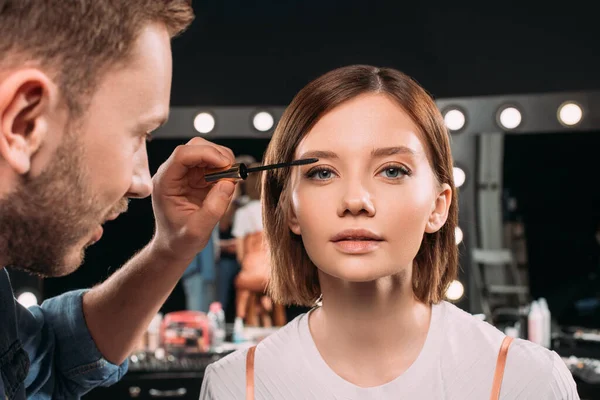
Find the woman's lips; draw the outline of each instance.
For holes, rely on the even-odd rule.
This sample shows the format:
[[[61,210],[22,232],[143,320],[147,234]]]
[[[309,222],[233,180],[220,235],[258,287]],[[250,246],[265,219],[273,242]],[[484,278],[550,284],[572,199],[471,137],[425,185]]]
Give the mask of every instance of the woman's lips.
[[[351,239],[347,240],[343,240],[332,242],[338,251],[348,254],[364,254],[372,252],[379,248],[382,242],[383,241],[377,240],[358,240]]]

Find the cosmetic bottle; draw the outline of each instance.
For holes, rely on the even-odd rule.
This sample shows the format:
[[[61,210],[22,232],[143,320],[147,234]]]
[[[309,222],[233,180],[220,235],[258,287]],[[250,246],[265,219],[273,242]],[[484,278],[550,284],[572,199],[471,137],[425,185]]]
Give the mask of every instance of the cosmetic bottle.
[[[537,301],[533,301],[531,305],[530,310],[528,316],[528,340],[532,342],[537,344],[542,345],[543,337],[543,317],[541,308]]]
[[[547,348],[551,348],[551,314],[547,302],[545,298],[540,298],[538,302],[539,303],[543,319],[543,338],[542,345]]]

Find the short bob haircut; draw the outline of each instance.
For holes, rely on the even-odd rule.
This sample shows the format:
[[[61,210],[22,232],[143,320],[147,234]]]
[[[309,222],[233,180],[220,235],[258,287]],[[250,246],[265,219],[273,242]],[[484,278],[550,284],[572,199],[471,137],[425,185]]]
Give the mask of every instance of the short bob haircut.
[[[431,234],[425,233],[419,250],[413,263],[412,285],[416,298],[426,304],[438,303],[443,300],[447,287],[457,276],[458,251],[455,239],[455,229],[458,217],[458,202],[453,180],[453,163],[450,146],[450,139],[443,118],[431,96],[417,83],[405,74],[393,69],[361,65],[355,65],[336,69],[312,81],[297,94],[285,111],[276,129],[265,154],[265,163],[292,162],[297,146],[322,116],[341,104],[362,94],[373,93],[385,94],[397,102],[419,128],[422,141],[427,152],[429,162],[438,184],[449,184],[453,193],[447,221],[439,231]],[[271,274],[268,290],[274,301],[289,305],[313,306],[321,294],[317,270],[304,248],[301,237],[291,232],[288,223],[290,212],[290,173],[285,169],[265,171],[262,182],[264,232],[271,254]]]

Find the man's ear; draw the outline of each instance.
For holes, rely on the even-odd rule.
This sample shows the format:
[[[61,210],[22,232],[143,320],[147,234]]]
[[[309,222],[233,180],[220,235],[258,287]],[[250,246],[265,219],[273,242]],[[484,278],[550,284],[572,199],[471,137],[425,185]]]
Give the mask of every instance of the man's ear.
[[[437,196],[432,206],[431,212],[425,228],[425,233],[435,233],[444,225],[447,219],[452,199],[452,188],[447,184],[443,184],[441,188],[438,192]]]
[[[52,108],[56,106],[58,97],[58,89],[47,75],[36,69],[24,69],[12,73],[5,79],[0,82],[0,156],[18,175],[25,175],[30,171],[31,167],[32,156],[40,149],[48,134]]]

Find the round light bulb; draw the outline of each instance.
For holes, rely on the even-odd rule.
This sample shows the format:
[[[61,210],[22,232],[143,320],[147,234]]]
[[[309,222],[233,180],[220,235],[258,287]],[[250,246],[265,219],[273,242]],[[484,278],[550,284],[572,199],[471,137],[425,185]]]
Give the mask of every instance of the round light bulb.
[[[463,112],[459,110],[455,109],[451,109],[445,113],[444,118],[445,123],[448,129],[452,131],[457,131],[463,128],[466,122],[466,118]]]
[[[253,124],[256,129],[261,132],[265,132],[270,130],[274,125],[274,118],[270,113],[266,112],[259,112],[254,116],[253,120]]]
[[[457,245],[461,243],[463,239],[463,234],[462,230],[458,227],[456,227],[455,230],[455,240]]]
[[[204,134],[210,133],[214,129],[215,125],[215,118],[211,114],[206,112],[202,112],[197,115],[194,120],[194,127],[199,133]]]
[[[465,171],[458,167],[454,167],[453,170],[453,174],[455,187],[459,188],[460,187],[464,184],[466,180],[466,176]]]
[[[582,120],[583,112],[580,106],[572,102],[568,102],[564,104],[559,108],[558,115],[559,119],[564,125],[571,126],[578,124]]]
[[[464,292],[464,286],[460,281],[456,280],[454,280],[448,287],[446,293],[446,297],[450,300],[454,301],[458,300],[463,296]]]
[[[38,300],[36,295],[30,292],[24,292],[18,296],[17,300],[23,307],[28,308],[32,306],[38,305]]]
[[[513,107],[507,107],[501,111],[499,118],[501,124],[504,128],[509,129],[515,129],[521,124],[522,118],[521,112],[517,108]]]

